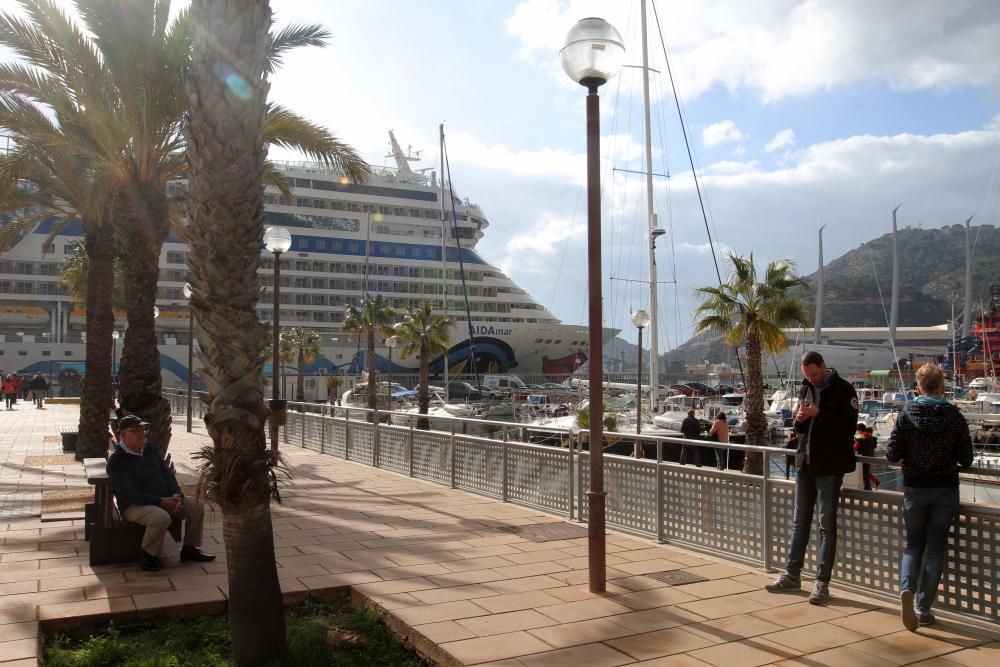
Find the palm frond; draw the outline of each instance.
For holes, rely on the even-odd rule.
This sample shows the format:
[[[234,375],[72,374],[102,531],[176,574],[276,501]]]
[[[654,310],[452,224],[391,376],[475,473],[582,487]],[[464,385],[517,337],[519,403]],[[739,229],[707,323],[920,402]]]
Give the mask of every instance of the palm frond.
[[[310,158],[336,168],[353,181],[358,183],[365,182],[371,174],[371,168],[357,153],[354,148],[341,141],[326,128],[307,120],[282,106],[269,104],[265,119],[264,138],[267,142],[302,152]]]
[[[332,35],[323,26],[316,24],[292,24],[280,30],[277,34],[273,34],[265,65],[266,72],[272,75],[283,63],[284,55],[290,50],[305,46],[315,46],[320,47],[325,46]]]

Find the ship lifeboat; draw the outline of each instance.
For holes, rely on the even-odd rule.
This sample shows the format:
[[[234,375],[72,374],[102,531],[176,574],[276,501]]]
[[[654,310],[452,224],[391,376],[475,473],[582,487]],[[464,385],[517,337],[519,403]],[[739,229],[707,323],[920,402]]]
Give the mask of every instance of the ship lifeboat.
[[[0,324],[11,325],[38,326],[48,326],[50,319],[49,313],[45,308],[37,306],[19,306],[0,306]]]

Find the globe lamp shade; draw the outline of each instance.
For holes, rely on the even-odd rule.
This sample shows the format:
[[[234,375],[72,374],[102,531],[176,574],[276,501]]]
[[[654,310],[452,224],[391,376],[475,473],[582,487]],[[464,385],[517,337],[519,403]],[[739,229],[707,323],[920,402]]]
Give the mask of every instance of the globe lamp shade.
[[[617,30],[603,19],[597,18],[586,18],[577,22],[570,30],[565,41],[565,45],[560,52],[561,63],[566,74],[574,81],[586,86],[601,85],[617,74],[622,66],[624,58],[624,47],[622,39]]]

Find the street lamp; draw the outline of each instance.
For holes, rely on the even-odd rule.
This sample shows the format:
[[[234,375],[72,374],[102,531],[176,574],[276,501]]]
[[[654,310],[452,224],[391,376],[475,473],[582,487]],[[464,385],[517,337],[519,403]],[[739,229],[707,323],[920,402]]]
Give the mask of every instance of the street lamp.
[[[643,329],[650,324],[650,315],[645,311],[640,309],[632,314],[631,320],[638,330],[637,376],[637,396],[636,433],[641,435],[641,414],[642,396],[641,392],[642,378],[642,358],[643,354],[642,339]],[[635,449],[635,454],[636,458],[641,458],[641,444],[637,438]],[[657,390],[659,387],[651,386],[650,391]]]
[[[271,412],[270,425],[270,435],[271,449],[276,452],[278,448],[278,425],[275,412],[285,413],[286,407],[284,402],[279,400],[278,372],[279,364],[280,272],[280,255],[291,248],[292,240],[290,232],[283,227],[271,226],[265,230],[263,240],[265,248],[274,254],[273,277],[273,308],[272,397],[268,407]],[[283,415],[277,419],[283,419]]]
[[[589,421],[590,489],[588,493],[588,542],[589,588],[592,593],[603,593],[606,588],[605,520],[605,496],[603,480],[603,407],[602,386],[603,364],[602,354],[603,336],[602,321],[600,155],[598,88],[618,72],[624,57],[624,47],[619,32],[604,20],[597,18],[584,18],[570,29],[560,55],[563,68],[570,78],[588,89],[586,108],[588,218],[588,228],[589,372]]]
[[[398,345],[399,337],[395,335],[386,338],[385,343],[388,349],[388,364],[387,368],[388,384],[388,395],[387,402],[388,410],[392,411],[392,353],[394,348]]]
[[[188,351],[187,358],[187,407],[186,411],[187,421],[187,432],[192,432],[192,400],[193,378],[193,348],[194,344],[193,333],[193,309],[191,305],[193,290],[189,282],[184,284],[183,292],[184,297],[189,301]]]
[[[120,331],[114,330],[111,335],[113,340],[112,361],[112,379],[113,385],[117,385],[117,375],[115,369],[117,354],[117,341],[120,336]]]

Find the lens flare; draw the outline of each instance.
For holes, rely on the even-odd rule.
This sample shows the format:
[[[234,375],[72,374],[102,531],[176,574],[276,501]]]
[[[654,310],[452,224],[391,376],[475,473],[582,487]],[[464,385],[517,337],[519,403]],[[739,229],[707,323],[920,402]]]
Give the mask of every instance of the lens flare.
[[[216,63],[213,69],[215,74],[225,85],[233,95],[240,99],[246,100],[250,98],[252,92],[252,88],[248,80],[237,72],[227,63]]]

